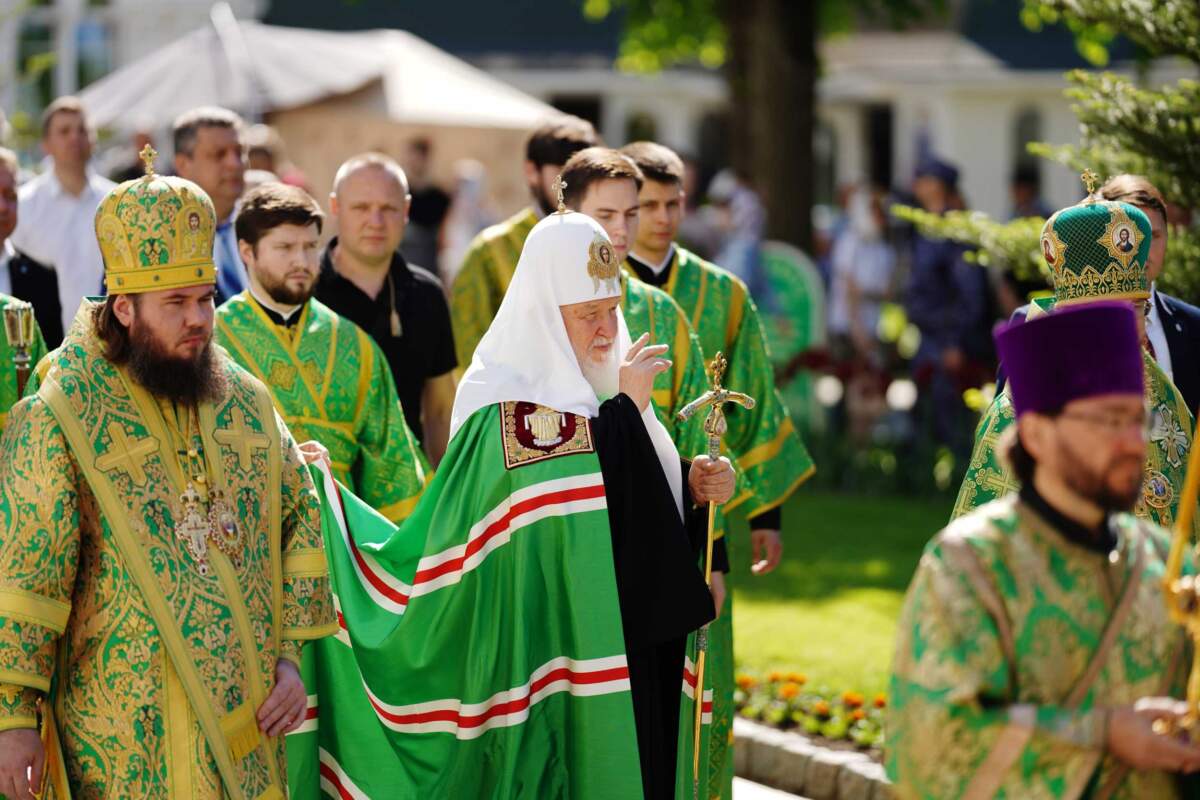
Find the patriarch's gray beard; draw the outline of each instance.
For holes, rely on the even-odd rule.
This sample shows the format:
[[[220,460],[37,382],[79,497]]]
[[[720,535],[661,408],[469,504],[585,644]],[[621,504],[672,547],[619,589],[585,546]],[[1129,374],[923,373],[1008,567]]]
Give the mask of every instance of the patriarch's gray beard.
[[[616,396],[619,391],[619,367],[616,357],[616,347],[609,349],[607,358],[602,362],[598,362],[589,358],[584,360],[580,365],[581,372],[595,392],[598,399],[603,402]]]

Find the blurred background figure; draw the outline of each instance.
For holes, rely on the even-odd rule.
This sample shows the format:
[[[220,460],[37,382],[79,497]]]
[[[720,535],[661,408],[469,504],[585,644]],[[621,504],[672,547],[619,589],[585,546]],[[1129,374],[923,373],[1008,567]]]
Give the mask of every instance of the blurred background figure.
[[[883,303],[890,298],[896,271],[896,256],[886,237],[887,218],[884,210],[882,192],[872,187],[857,187],[850,194],[847,206],[846,224],[833,244],[830,261],[830,302],[827,323],[832,345],[848,356],[874,364],[878,363],[877,332]]]
[[[41,117],[41,147],[46,156],[42,173],[22,186],[19,192],[20,217],[11,241],[17,250],[56,272],[61,331],[43,321],[43,330],[49,346],[54,347],[72,321],[82,299],[87,296],[101,294],[104,274],[102,259],[95,235],[95,211],[114,183],[91,170],[90,163],[95,139],[83,106],[75,96],[57,98],[47,107]],[[38,313],[39,322],[47,315]]]
[[[52,347],[57,346],[62,337],[60,309],[57,284],[54,272],[47,267],[34,261],[14,248],[10,239],[19,218],[17,179],[19,171],[17,156],[13,151],[0,146],[0,294],[7,294],[32,304],[39,327],[50,332],[55,338]]]
[[[284,182],[275,173],[265,170],[252,168],[247,170],[244,175],[245,188],[246,194],[258,187],[267,183]]]
[[[248,127],[243,136],[243,142],[246,152],[248,169],[271,173],[277,176],[280,182],[299,187],[311,192],[306,175],[287,157],[285,144],[280,135],[272,126],[260,123]]]
[[[1052,212],[1041,196],[1041,185],[1040,172],[1036,164],[1027,164],[1021,164],[1014,170],[1010,184],[1010,193],[1012,204],[1011,218],[1032,217],[1047,218]]]
[[[442,226],[451,205],[451,196],[434,182],[431,175],[432,145],[428,138],[421,137],[409,141],[405,160],[405,172],[408,177],[411,200],[407,230],[400,248],[406,259],[423,266],[436,274],[440,272],[438,254]]]
[[[766,222],[766,212],[756,192],[731,167],[716,173],[709,187],[708,197],[717,211],[716,220],[723,239],[714,261],[741,278],[760,305],[769,305],[764,295],[766,287],[759,269],[759,248],[762,241]]]
[[[239,255],[233,221],[238,201],[244,192],[247,161],[242,139],[244,125],[240,115],[227,109],[210,106],[193,109],[176,118],[173,128],[174,164],[176,174],[196,183],[208,194],[214,205],[217,223],[214,245],[214,259],[217,269],[218,304],[244,290],[248,284],[247,273]]]
[[[679,155],[684,164],[684,176],[682,186],[684,193],[685,212],[679,228],[679,242],[705,260],[715,261],[721,245],[722,234],[717,225],[716,210],[712,205],[704,202],[706,198],[702,186],[700,166],[695,159],[681,151]]]
[[[146,146],[154,147],[154,140],[148,125],[140,124],[131,137],[129,147],[122,156],[122,160],[117,167],[109,171],[109,178],[118,183],[138,178],[145,174],[145,167],[140,155]]]
[[[852,440],[860,444],[866,441],[876,420],[886,412],[885,392],[889,381],[884,368],[885,359],[878,333],[883,304],[891,298],[896,278],[896,254],[887,237],[887,219],[882,191],[874,187],[857,186],[845,193],[846,212],[841,219],[829,256],[830,301],[827,322],[831,355],[845,376],[845,409],[848,432]]]
[[[931,429],[933,440],[962,459],[968,457],[973,424],[962,393],[985,382],[992,358],[990,331],[993,305],[986,271],[964,260],[965,247],[952,241],[931,239],[917,233],[913,239],[909,280],[904,302],[909,319],[920,331],[920,343],[913,361],[913,376],[921,390],[917,413]],[[959,171],[954,165],[929,156],[918,168],[912,191],[920,207],[929,213],[942,214],[965,205],[958,187]]]
[[[498,219],[487,200],[487,177],[485,165],[475,159],[463,159],[455,164],[456,181],[452,201],[443,224],[442,246],[440,253],[440,277],[446,286],[452,285],[455,276],[475,236]]]

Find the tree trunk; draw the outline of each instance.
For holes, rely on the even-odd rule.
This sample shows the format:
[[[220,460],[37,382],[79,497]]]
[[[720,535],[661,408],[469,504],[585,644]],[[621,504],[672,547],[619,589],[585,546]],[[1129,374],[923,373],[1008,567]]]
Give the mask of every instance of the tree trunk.
[[[724,0],[720,5],[729,40],[726,70],[732,104],[730,137],[733,167],[758,191],[767,209],[767,236],[811,250],[812,238],[811,215],[814,177],[812,148],[815,108],[817,15],[815,2],[786,0]]]

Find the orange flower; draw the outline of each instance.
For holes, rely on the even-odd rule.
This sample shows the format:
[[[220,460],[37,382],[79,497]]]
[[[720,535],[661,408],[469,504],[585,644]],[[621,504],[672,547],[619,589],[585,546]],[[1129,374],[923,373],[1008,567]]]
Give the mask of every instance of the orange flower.
[[[842,701],[845,706],[852,709],[860,708],[864,703],[864,698],[861,693],[848,691],[843,694]]]
[[[807,677],[802,673],[794,673],[787,673],[786,679],[791,682],[795,683],[802,686],[807,683]]]
[[[754,678],[748,675],[743,674],[736,677],[736,683],[744,692],[753,689],[757,682]]]
[[[819,717],[828,717],[830,714],[830,706],[826,701],[820,700],[815,703],[813,709],[814,713]]]
[[[852,719],[856,721],[862,720],[866,717],[866,713],[863,709],[859,708],[854,710],[851,715]]]
[[[768,681],[772,683],[778,683],[784,681],[784,676],[782,672],[775,671],[768,674]]]
[[[799,694],[800,690],[799,684],[792,682],[786,682],[779,688],[779,698],[786,700],[792,700]]]
[[[876,695],[874,702],[874,707],[881,709],[887,707],[887,702],[886,695],[882,693]]]

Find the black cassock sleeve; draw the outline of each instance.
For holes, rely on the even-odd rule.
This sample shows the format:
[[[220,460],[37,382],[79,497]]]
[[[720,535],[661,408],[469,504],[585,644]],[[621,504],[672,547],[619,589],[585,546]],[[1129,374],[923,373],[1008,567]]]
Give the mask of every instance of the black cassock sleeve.
[[[686,487],[686,462],[684,466],[684,508],[687,525],[682,524],[656,452],[634,402],[622,393],[602,404],[598,416],[590,421],[605,485],[619,598],[627,647],[630,651],[684,637],[715,617],[712,599],[698,562],[706,531],[706,509],[695,508]]]
[[[705,524],[702,515],[699,522],[685,484],[684,504],[686,527],[680,516],[659,459],[634,402],[623,393],[602,404],[591,425],[605,485],[620,609],[623,625],[644,795],[647,800],[673,800],[686,636],[715,617],[712,598],[699,567],[698,548],[704,544]]]

